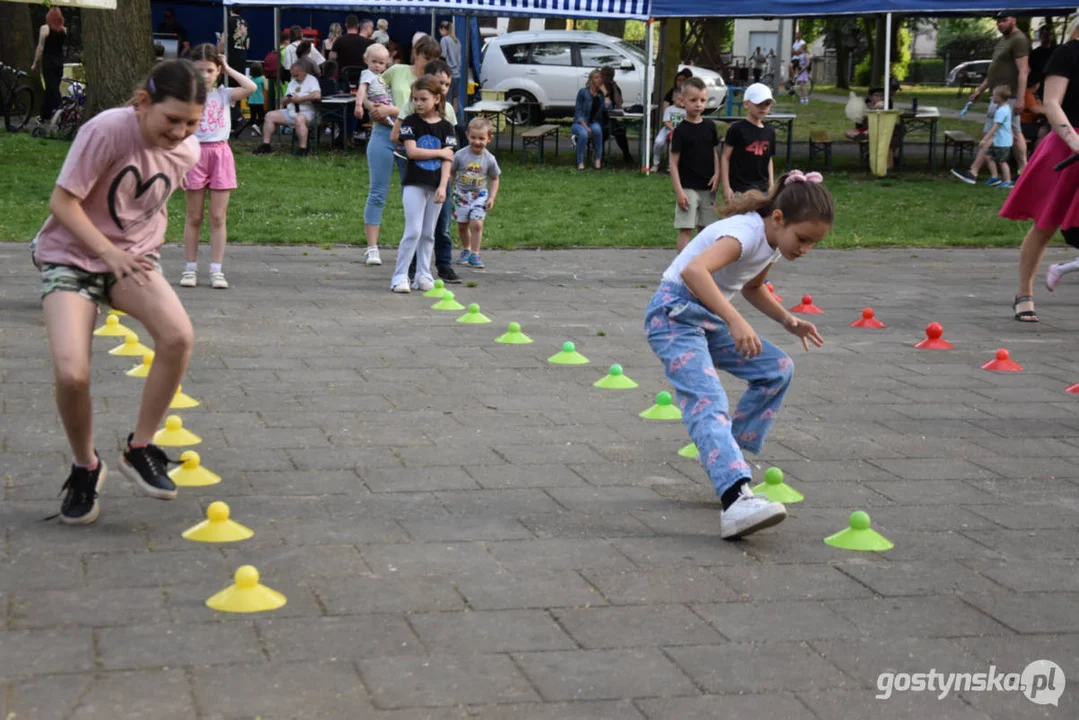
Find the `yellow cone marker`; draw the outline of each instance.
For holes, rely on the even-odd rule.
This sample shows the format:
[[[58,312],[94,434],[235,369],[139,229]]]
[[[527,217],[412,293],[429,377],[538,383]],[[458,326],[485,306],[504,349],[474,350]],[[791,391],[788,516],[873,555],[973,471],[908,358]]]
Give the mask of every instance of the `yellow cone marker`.
[[[225,502],[217,501],[210,504],[207,510],[207,519],[183,532],[182,536],[186,539],[198,542],[221,543],[242,541],[250,538],[255,534],[252,530],[230,519],[230,508]]]
[[[455,300],[455,294],[448,290],[445,290],[441,298],[436,304],[432,306],[432,310],[449,311],[464,310],[466,307],[462,305]]]
[[[561,351],[548,358],[549,364],[566,365],[582,365],[591,362],[584,356],[575,350],[575,346],[573,342],[568,341],[563,344]]]
[[[148,375],[153,362],[155,355],[154,351],[149,351],[144,353],[142,363],[133,367],[125,373],[128,376],[138,378],[146,378]]]
[[[105,325],[98,328],[93,332],[93,336],[104,337],[125,337],[134,332],[121,324],[119,318],[114,315],[107,315]]]
[[[182,386],[180,386],[169,406],[169,409],[188,409],[200,406],[200,402],[182,392]]]
[[[171,415],[166,418],[165,428],[156,432],[152,440],[153,444],[165,447],[180,447],[200,444],[202,439],[183,427],[182,419],[176,415]]]
[[[114,316],[120,317],[128,315],[127,313],[120,310],[114,308],[110,308],[108,314]]]
[[[516,322],[511,322],[508,326],[507,332],[495,339],[495,342],[503,344],[529,344],[533,342],[531,338],[522,332],[520,324]]]
[[[473,303],[468,306],[467,313],[457,318],[456,322],[467,324],[484,324],[492,322],[490,318],[481,313],[479,304]]]
[[[683,447],[678,451],[678,455],[686,458],[693,459],[699,458],[700,454],[696,444],[691,442],[691,443]]]
[[[825,538],[824,543],[838,548],[857,551],[885,551],[893,548],[894,544],[871,528],[871,520],[868,514],[860,510],[852,513],[849,522],[849,527]]]
[[[192,450],[187,450],[180,455],[181,466],[168,472],[168,476],[177,486],[186,487],[200,487],[218,484],[222,480],[220,476],[201,466],[201,459],[198,453]]]
[[[610,367],[609,374],[593,383],[593,387],[608,389],[632,389],[638,387],[637,383],[624,374],[624,370],[620,364],[615,364]]]
[[[678,407],[673,404],[673,399],[670,392],[664,391],[657,394],[655,404],[646,410],[639,413],[639,417],[649,420],[680,420],[682,416]]]
[[[446,291],[444,281],[440,279],[434,281],[434,286],[423,294],[423,297],[442,298]]]
[[[803,495],[784,483],[784,476],[782,470],[777,467],[769,467],[765,474],[765,482],[751,489],[753,493],[767,497],[770,501],[788,504],[801,502],[805,499]]]
[[[148,352],[152,352],[150,348],[140,343],[137,335],[132,332],[125,336],[122,344],[113,348],[108,351],[110,355],[128,357],[136,357],[141,356]]]
[[[287,600],[285,596],[259,583],[259,574],[256,568],[249,565],[239,567],[235,574],[235,583],[208,599],[205,604],[212,609],[224,612],[245,613],[263,612],[280,608],[286,604]]]

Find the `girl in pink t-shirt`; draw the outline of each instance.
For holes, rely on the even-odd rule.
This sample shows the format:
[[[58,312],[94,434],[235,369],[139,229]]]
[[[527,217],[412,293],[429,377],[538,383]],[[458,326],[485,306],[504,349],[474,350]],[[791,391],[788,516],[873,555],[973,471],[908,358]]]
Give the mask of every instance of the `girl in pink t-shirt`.
[[[199,162],[187,175],[185,184],[187,208],[184,236],[186,263],[180,282],[181,287],[194,287],[197,283],[197,253],[204,216],[206,191],[209,187],[210,241],[211,245],[210,284],[214,289],[227,289],[229,285],[222,270],[226,241],[226,215],[231,191],[237,187],[234,159],[228,140],[231,130],[230,106],[253,94],[258,89],[253,81],[228,65],[213,44],[200,44],[191,51],[190,57],[206,86],[207,98],[202,117],[195,135],[200,144],[201,152]],[[216,86],[222,74],[228,74],[240,87]]]
[[[202,116],[207,91],[193,64],[186,60],[160,62],[136,94],[132,106],[104,111],[82,126],[68,153],[50,199],[51,213],[35,240],[34,258],[41,271],[44,316],[54,371],[56,402],[75,460],[63,490],[60,518],[67,524],[89,524],[100,513],[97,496],[106,478],[106,466],[95,451],[90,383],[91,338],[99,304],[108,304],[129,314],[144,326],[153,340],[156,356],[144,387],[137,421],[120,461],[120,469],[142,492],[159,499],[175,499],[176,487],[166,474],[168,458],[151,440],[177,390],[193,347],[193,332],[189,318],[170,284],[161,275],[158,259],[167,224],[167,200],[199,158],[199,146],[193,135]]]

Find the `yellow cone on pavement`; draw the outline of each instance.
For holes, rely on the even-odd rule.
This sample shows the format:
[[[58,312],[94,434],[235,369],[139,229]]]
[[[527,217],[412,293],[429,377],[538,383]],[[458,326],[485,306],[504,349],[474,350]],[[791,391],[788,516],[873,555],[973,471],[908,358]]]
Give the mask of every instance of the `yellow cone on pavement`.
[[[237,569],[234,584],[214,595],[206,601],[206,605],[212,609],[224,612],[245,613],[263,612],[280,608],[288,602],[285,596],[259,583],[260,576],[256,568],[248,564]]]
[[[202,439],[183,427],[182,419],[176,415],[171,415],[166,418],[165,428],[156,432],[152,440],[153,444],[164,447],[180,447],[200,444]]]
[[[230,519],[230,508],[225,502],[217,501],[209,505],[207,512],[207,519],[183,532],[182,536],[186,539],[199,542],[219,543],[243,541],[250,538],[255,534],[252,530]]]
[[[168,477],[179,487],[200,487],[218,484],[222,480],[220,476],[201,466],[201,459],[199,454],[191,449],[183,452],[180,456],[181,466],[168,472]]]

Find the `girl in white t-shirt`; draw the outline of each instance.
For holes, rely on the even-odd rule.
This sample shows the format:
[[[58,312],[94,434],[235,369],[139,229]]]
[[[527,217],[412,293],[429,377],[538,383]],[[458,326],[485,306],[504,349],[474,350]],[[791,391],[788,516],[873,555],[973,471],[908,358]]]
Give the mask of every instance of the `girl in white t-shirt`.
[[[227,289],[229,285],[222,270],[226,241],[226,217],[231,191],[237,187],[234,158],[228,141],[231,131],[231,105],[253,94],[258,88],[251,79],[230,67],[212,44],[200,44],[191,51],[191,58],[208,91],[201,120],[195,134],[200,144],[200,158],[198,164],[189,171],[185,179],[186,215],[184,235],[186,265],[180,280],[181,287],[195,287],[197,283],[197,255],[204,215],[206,192],[209,188],[210,241],[211,245],[210,286],[216,289]],[[228,74],[240,87],[217,86],[222,74]]]
[[[651,347],[664,364],[667,377],[677,394],[684,422],[721,501],[720,529],[723,539],[738,538],[777,523],[787,516],[783,505],[752,494],[749,488],[751,472],[742,451],[759,452],[792,378],[793,362],[784,352],[759,336],[730,301],[736,293],[800,339],[807,351],[811,342],[818,347],[824,342],[814,324],[793,316],[779,304],[764,285],[769,269],[781,256],[792,261],[809,252],[833,227],[834,203],[819,174],[793,171],[781,177],[768,197],[754,190],[725,208],[725,218],[707,227],[685,247],[663,274],[663,279],[647,310],[645,327]],[[749,382],[732,416],[716,367]]]

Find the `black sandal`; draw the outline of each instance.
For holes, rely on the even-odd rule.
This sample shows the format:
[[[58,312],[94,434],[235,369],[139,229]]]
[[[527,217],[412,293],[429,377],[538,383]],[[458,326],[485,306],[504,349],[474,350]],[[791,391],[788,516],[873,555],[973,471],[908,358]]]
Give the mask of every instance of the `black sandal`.
[[[1033,297],[1029,295],[1017,296],[1014,299],[1013,305],[1014,317],[1016,321],[1032,323],[1040,322],[1034,310],[1017,311],[1017,308],[1020,303],[1027,302],[1033,303]]]

